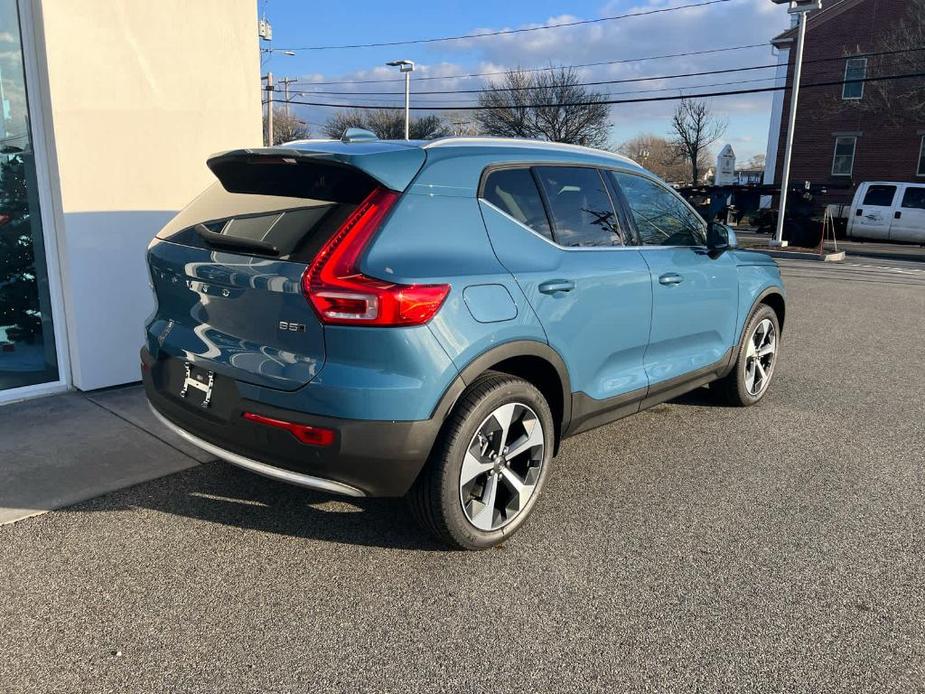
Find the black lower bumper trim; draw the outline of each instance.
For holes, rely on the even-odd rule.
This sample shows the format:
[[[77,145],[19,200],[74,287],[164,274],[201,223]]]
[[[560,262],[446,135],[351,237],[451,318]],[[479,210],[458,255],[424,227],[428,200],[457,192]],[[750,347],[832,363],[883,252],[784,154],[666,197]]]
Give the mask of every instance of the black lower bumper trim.
[[[143,352],[143,382],[149,402],[159,416],[189,435],[227,453],[282,471],[276,478],[299,484],[294,480],[285,480],[287,472],[345,485],[369,496],[402,496],[408,491],[426,462],[440,428],[439,418],[416,421],[355,420],[326,417],[280,408],[241,398],[233,384],[225,383],[220,403],[206,410],[172,392],[173,379],[169,377],[168,360],[157,360]],[[247,421],[241,415],[246,411],[278,419],[332,429],[337,433],[334,444],[322,447],[302,444],[287,431]]]
[[[152,405],[151,411],[166,427],[185,440],[207,452],[232,464],[264,476],[307,488],[358,497],[366,496],[364,492],[346,484],[309,475],[290,471],[247,458],[207,442],[191,434],[162,416]]]

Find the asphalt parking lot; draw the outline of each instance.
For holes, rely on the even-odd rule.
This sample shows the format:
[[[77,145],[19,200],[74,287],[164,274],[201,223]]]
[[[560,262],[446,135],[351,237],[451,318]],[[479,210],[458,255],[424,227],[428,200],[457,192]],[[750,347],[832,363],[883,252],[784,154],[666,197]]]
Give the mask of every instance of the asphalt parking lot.
[[[521,533],[499,549],[481,553],[447,552],[422,537],[396,500],[345,501],[270,482],[217,461],[0,529],[0,690],[5,692],[490,691],[909,691],[925,689],[925,278],[925,264],[870,261],[838,267],[803,261],[784,262],[790,307],[776,381],[763,404],[743,411],[714,405],[703,391],[565,442],[537,511]]]

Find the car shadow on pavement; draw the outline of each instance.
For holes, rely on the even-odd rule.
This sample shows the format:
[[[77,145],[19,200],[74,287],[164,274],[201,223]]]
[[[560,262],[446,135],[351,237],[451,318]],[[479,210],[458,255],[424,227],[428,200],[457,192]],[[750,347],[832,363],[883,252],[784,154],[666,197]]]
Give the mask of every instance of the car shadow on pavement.
[[[703,386],[690,391],[668,401],[666,404],[701,407],[720,408],[732,408],[733,406],[725,402],[714,392],[710,390],[709,386]]]
[[[140,507],[187,518],[246,529],[316,540],[400,549],[415,549],[427,551],[449,551],[447,547],[433,540],[414,523],[402,499],[357,499],[325,494],[264,478],[221,461],[213,461],[154,481],[126,489],[67,509],[73,512],[127,510]]]

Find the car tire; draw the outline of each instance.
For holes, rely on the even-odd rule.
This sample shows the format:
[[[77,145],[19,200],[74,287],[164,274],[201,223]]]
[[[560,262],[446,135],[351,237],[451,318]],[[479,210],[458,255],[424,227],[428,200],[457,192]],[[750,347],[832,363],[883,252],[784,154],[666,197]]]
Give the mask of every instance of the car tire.
[[[756,404],[765,396],[771,383],[776,365],[780,344],[780,329],[777,314],[771,307],[765,304],[758,304],[747,322],[737,349],[734,367],[728,375],[711,385],[711,390],[715,390],[723,401],[731,405],[745,407]]]
[[[545,482],[554,448],[554,422],[549,405],[538,389],[523,379],[502,373],[488,372],[475,380],[461,396],[445,423],[431,456],[408,495],[411,512],[420,525],[438,540],[456,549],[480,550],[498,545],[518,530],[530,515]]]

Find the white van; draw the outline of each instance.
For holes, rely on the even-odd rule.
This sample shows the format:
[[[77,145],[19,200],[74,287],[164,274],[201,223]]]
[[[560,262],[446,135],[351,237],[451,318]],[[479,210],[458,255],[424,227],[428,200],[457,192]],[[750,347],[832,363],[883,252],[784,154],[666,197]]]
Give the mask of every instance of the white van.
[[[925,244],[925,182],[920,184],[897,182],[864,182],[859,185],[850,208],[847,224],[847,234],[849,238],[858,238],[908,242]]]

